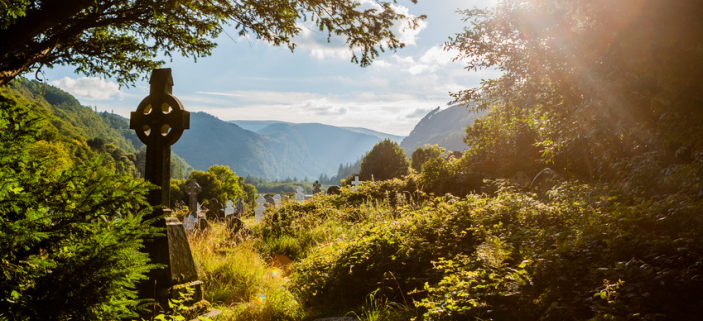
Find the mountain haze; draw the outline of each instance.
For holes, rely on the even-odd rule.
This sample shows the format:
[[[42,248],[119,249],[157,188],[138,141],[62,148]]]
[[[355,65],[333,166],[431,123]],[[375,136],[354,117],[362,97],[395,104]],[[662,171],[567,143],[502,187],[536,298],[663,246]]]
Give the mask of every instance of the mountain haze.
[[[172,148],[197,170],[204,170],[214,164],[227,165],[240,176],[250,175],[270,179],[284,179],[288,177],[302,179],[306,177],[312,180],[323,174],[334,175],[340,164],[353,163],[359,159],[387,134],[366,130],[369,134],[363,133],[361,129],[353,130],[316,123],[302,124],[274,121],[234,121],[226,122],[205,113],[197,112],[191,114],[191,127]]]
[[[311,126],[316,125],[320,125],[338,128],[361,134],[375,136],[382,140],[387,138],[395,142],[400,143],[406,136],[393,135],[361,127],[342,127],[313,123],[295,123],[271,120],[233,120],[228,122],[236,124],[245,129],[259,133],[267,127],[271,125],[285,123],[283,124],[302,125],[300,126],[309,125]]]

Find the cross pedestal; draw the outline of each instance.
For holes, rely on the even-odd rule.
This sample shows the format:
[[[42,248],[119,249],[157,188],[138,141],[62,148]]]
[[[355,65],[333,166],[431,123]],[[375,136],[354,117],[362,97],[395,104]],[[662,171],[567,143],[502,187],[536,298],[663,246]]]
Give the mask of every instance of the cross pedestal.
[[[179,299],[179,293],[189,288],[194,290],[192,299],[184,304],[199,307],[208,306],[207,301],[203,301],[202,282],[198,280],[197,273],[183,225],[176,217],[168,217],[171,211],[168,207],[170,198],[170,167],[171,147],[180,137],[185,129],[189,129],[190,115],[183,107],[179,100],[172,95],[173,82],[170,69],[157,69],[152,71],[150,82],[150,94],[144,98],[130,118],[130,129],[135,130],[139,139],[147,146],[145,168],[145,179],[160,188],[151,191],[148,196],[149,203],[156,208],[146,219],[161,217],[154,222],[153,226],[164,228],[165,235],[152,239],[144,244],[152,263],[163,264],[163,268],[153,269],[147,274],[148,280],[142,281],[138,286],[139,296],[143,299],[153,299],[162,306],[155,311],[159,313],[161,309],[169,311],[168,299]]]

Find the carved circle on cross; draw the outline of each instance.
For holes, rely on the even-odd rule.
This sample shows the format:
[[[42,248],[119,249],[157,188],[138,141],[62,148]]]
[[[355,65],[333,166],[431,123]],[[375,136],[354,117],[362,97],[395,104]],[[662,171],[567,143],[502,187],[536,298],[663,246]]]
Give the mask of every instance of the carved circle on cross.
[[[171,145],[175,143],[189,126],[189,113],[186,112],[181,102],[173,95],[165,93],[161,102],[161,108],[154,108],[159,102],[157,98],[152,95],[148,96],[141,101],[136,111],[132,113],[132,119],[138,137],[144,144],[148,144],[149,136],[152,134],[157,133],[164,137],[164,141],[167,145]]]

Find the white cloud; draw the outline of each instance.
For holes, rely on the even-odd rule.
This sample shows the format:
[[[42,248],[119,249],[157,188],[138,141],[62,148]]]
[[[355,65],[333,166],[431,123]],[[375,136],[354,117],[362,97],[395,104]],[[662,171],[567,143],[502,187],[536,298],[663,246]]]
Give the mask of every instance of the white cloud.
[[[343,106],[337,106],[329,101],[325,98],[321,98],[323,99],[309,100],[305,101],[301,103],[292,105],[291,108],[298,109],[301,113],[306,114],[310,114],[320,116],[342,116],[348,113],[349,109]]]
[[[396,65],[392,66],[402,71],[410,73],[412,75],[417,75],[425,73],[434,73],[439,70],[447,67],[453,62],[455,57],[459,56],[459,51],[453,49],[448,51],[444,50],[442,46],[438,45],[430,48],[416,61],[414,57],[394,55],[393,58],[396,62]],[[458,65],[454,65],[449,68],[461,70]],[[391,64],[387,63],[379,67],[390,67]],[[465,63],[465,60],[459,60],[458,63]]]
[[[438,65],[443,66],[448,64],[452,62],[454,58],[459,55],[459,51],[455,49],[446,50],[438,45],[427,50],[423,56],[418,60],[422,63],[433,65]]]
[[[112,100],[114,95],[118,95],[121,100],[124,96],[124,93],[120,91],[120,86],[116,83],[99,78],[93,77],[82,77],[77,79],[73,79],[68,77],[65,77],[59,80],[48,82],[50,84],[68,92],[76,97],[91,100]]]

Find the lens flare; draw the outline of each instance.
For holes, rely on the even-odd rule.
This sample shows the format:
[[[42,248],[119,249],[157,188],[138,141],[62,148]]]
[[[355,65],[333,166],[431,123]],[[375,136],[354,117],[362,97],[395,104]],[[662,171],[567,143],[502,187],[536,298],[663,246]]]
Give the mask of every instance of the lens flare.
[[[256,298],[256,302],[259,304],[263,304],[265,300],[266,296],[262,294],[260,295]]]

